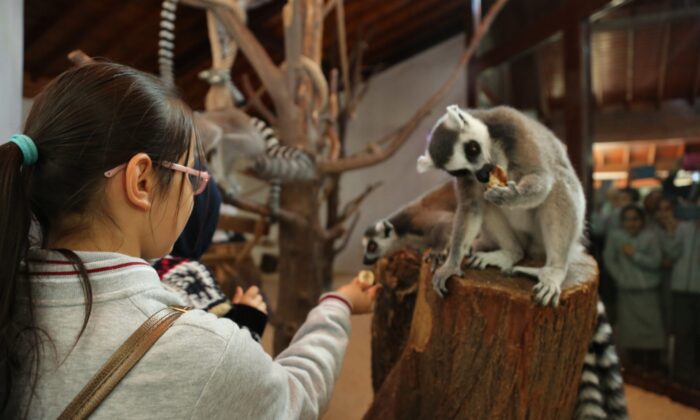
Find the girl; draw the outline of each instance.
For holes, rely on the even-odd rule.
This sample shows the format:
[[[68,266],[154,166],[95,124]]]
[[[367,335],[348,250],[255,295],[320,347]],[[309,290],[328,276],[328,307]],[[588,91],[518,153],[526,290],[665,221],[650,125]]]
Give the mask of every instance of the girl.
[[[36,99],[26,123],[25,133],[0,146],[0,373],[0,417],[56,418],[121,344],[151,315],[171,304],[181,304],[179,298],[163,288],[154,269],[145,261],[168,254],[190,215],[194,195],[206,188],[208,174],[194,169],[198,150],[190,109],[155,78],[119,64],[97,63],[71,69],[56,78]],[[94,418],[317,418],[323,412],[338,374],[349,336],[350,314],[369,312],[377,291],[356,280],[332,294],[323,296],[319,305],[311,311],[288,348],[273,361],[251,337],[232,322],[195,309],[186,313],[164,334],[94,412]],[[38,243],[30,249],[30,225]]]
[[[614,280],[618,290],[617,324],[618,344],[627,351],[627,356],[634,362],[657,367],[661,355],[660,351],[665,347],[665,340],[661,313],[659,287],[661,280],[660,272],[661,252],[655,236],[651,231],[644,229],[644,213],[637,205],[628,205],[621,210],[620,217],[623,229],[613,231],[609,234],[604,251],[604,260],[607,268]]]

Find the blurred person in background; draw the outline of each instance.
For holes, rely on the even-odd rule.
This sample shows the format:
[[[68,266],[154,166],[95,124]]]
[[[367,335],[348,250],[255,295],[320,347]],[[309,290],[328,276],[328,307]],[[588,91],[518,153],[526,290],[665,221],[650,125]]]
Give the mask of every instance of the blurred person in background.
[[[665,346],[666,339],[662,320],[659,287],[661,280],[660,268],[661,262],[661,251],[656,236],[645,228],[645,214],[641,208],[633,204],[623,207],[620,213],[620,222],[624,229],[615,229],[608,234],[604,254],[605,264],[617,287],[617,342],[624,351],[625,358],[631,363],[649,368],[658,368],[661,357],[661,351]]]

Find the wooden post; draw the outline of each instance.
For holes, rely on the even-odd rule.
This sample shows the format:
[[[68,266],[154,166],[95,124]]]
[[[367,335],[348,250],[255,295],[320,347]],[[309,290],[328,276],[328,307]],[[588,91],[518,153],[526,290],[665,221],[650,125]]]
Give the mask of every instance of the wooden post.
[[[594,327],[597,297],[597,267],[589,257],[586,261],[572,266],[558,308],[536,306],[531,299],[532,280],[520,277],[506,277],[496,270],[466,270],[465,278],[448,280],[449,295],[443,300],[432,290],[430,264],[423,263],[420,271],[419,286],[408,341],[400,357],[378,391],[365,419],[461,418],[466,419],[560,419],[573,417],[584,358]],[[397,343],[373,343],[373,349],[386,350]],[[377,274],[392,272],[388,267]],[[380,337],[373,333],[373,341]]]
[[[592,133],[590,115],[590,27],[586,19],[577,16],[570,18],[564,29],[563,39],[564,45],[565,94],[565,114],[566,124],[565,141],[572,164],[582,183],[586,197],[590,197],[592,182]]]

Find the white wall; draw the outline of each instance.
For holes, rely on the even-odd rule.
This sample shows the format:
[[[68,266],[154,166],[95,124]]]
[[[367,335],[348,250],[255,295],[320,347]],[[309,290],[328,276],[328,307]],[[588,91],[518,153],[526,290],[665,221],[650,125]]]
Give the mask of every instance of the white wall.
[[[362,268],[362,257],[361,238],[366,227],[391,213],[429,189],[449,179],[443,172],[433,171],[419,175],[416,170],[416,160],[426,147],[426,135],[448,104],[465,104],[465,77],[461,77],[453,86],[446,98],[440,103],[392,158],[376,166],[344,174],[341,179],[341,198],[343,204],[364,191],[366,186],[378,180],[383,181],[383,185],[369,196],[362,207],[359,222],[348,246],[337,258],[335,264],[335,272],[355,272]],[[395,66],[379,74],[371,80],[369,90],[358,107],[355,119],[349,127],[347,147],[349,153],[363,149],[368,142],[375,141],[404,124],[448,77],[458,60],[464,46],[464,38],[460,35]]]
[[[23,44],[23,0],[0,0],[0,143],[4,143],[10,135],[17,133],[21,130],[22,106]]]

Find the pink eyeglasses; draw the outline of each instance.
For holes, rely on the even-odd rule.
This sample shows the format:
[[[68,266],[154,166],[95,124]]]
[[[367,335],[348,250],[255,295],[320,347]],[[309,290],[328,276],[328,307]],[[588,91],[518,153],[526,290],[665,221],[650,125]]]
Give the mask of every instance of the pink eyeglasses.
[[[166,168],[186,174],[194,192],[194,195],[199,195],[205,190],[210,179],[209,173],[205,171],[201,171],[175,163],[167,162],[161,162],[160,165]],[[111,178],[126,167],[128,165],[125,163],[105,172],[104,175],[107,178]]]

